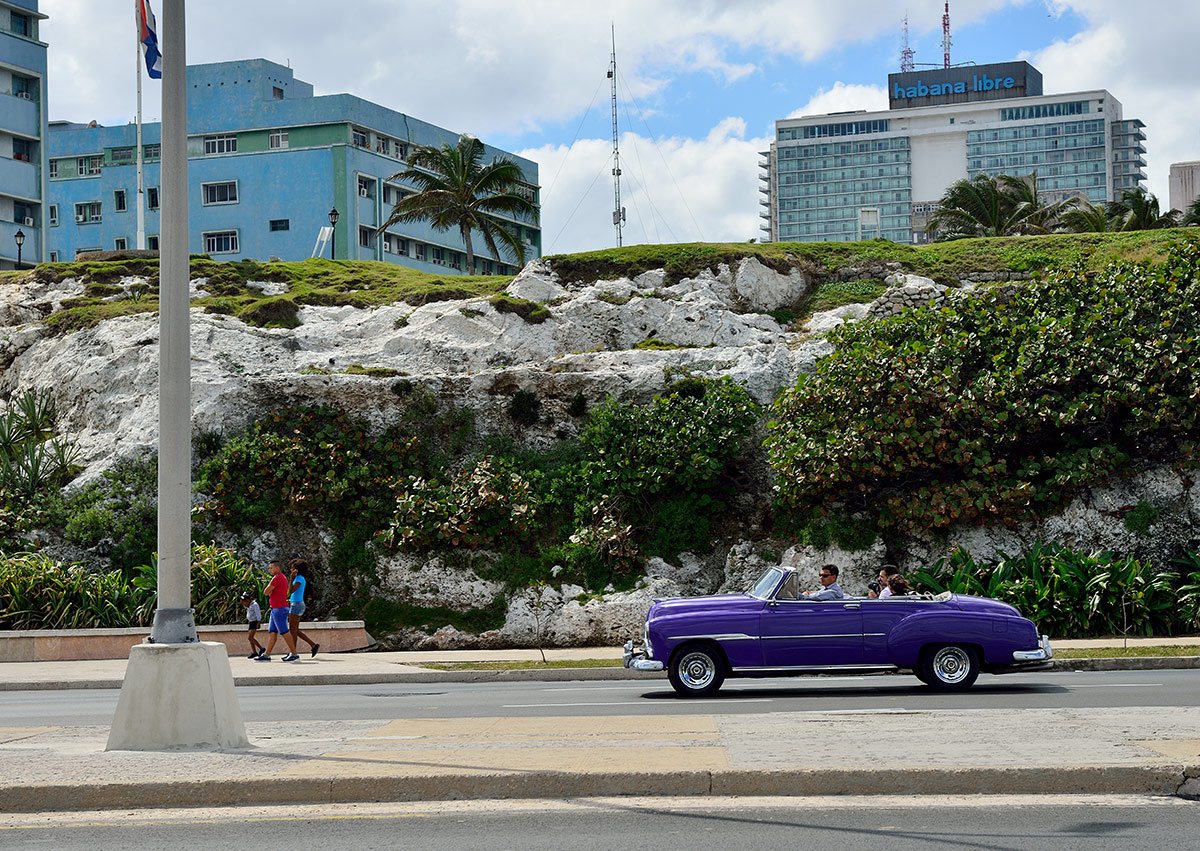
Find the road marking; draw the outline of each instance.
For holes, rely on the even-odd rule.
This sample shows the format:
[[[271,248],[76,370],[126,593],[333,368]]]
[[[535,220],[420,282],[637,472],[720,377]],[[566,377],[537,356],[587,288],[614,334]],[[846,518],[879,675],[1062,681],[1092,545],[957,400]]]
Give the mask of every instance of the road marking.
[[[1067,686],[1072,689],[1084,688],[1118,688],[1135,687],[1139,688],[1146,687],[1162,687],[1163,683],[1114,683],[1110,684],[1080,684]]]
[[[737,705],[748,703],[775,702],[772,698],[699,700],[687,698],[684,702],[647,700],[614,702],[560,703],[516,704],[504,705],[500,708],[550,708],[573,707],[626,706],[652,706],[673,707],[703,703],[721,703]]]

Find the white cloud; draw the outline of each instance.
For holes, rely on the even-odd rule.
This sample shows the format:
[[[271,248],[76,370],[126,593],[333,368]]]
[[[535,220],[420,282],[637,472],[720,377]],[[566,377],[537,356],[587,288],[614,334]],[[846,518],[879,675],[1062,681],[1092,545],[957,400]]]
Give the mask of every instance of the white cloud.
[[[1126,3],[1121,0],[1055,0],[1051,8],[1057,12],[1071,10],[1087,20],[1087,28],[1067,41],[1057,41],[1027,58],[1042,71],[1048,92],[1065,92],[1106,87],[1123,105],[1125,118],[1139,118],[1146,122],[1149,187],[1165,206],[1168,202],[1167,180],[1170,163],[1200,158],[1200,92],[1194,75],[1195,34],[1200,31],[1200,3]]]
[[[839,80],[828,89],[821,89],[803,106],[789,113],[788,118],[856,110],[865,110],[869,111],[884,110],[888,108],[888,94],[886,88],[878,86],[845,83]]]
[[[741,118],[722,119],[703,139],[671,138],[654,140],[633,132],[621,136],[623,206],[627,210],[624,244],[694,241],[743,241],[759,237],[757,155],[770,143],[768,138],[745,138],[746,126]],[[594,249],[615,244],[615,232],[612,226],[613,196],[610,140],[584,139],[571,146],[559,145],[528,149],[519,153],[539,162],[545,185],[542,197],[544,229],[543,246],[548,254]]]

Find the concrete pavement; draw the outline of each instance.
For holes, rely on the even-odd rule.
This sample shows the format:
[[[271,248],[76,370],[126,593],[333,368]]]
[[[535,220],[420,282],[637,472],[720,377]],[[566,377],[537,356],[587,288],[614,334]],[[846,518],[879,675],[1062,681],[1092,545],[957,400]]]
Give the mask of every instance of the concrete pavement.
[[[705,713],[704,701],[694,701],[695,713],[648,718],[627,715],[527,717],[523,716],[246,724],[252,747],[238,751],[171,753],[104,752],[107,727],[0,727],[0,812],[172,807],[506,798],[560,798],[614,795],[1069,794],[1200,795],[1200,717],[1189,707],[1078,709],[783,712],[729,715]]]

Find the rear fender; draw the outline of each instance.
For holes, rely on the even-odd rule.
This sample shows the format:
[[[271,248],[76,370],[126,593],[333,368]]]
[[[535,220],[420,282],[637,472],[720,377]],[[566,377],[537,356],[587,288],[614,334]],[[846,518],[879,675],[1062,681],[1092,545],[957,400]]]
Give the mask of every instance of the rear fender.
[[[901,668],[915,668],[919,662],[922,649],[932,644],[961,644],[974,645],[982,651],[984,666],[1011,664],[1013,651],[1036,646],[1036,632],[1031,622],[1022,617],[1007,617],[989,613],[978,615],[952,610],[932,612],[919,612],[897,623],[890,632],[888,639],[888,651],[891,662]]]

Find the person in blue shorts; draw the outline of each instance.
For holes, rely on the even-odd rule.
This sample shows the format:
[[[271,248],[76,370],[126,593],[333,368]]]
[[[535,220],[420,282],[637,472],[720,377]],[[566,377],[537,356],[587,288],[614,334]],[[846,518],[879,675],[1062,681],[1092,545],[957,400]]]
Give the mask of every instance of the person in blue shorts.
[[[306,605],[304,601],[307,584],[308,563],[301,559],[292,559],[289,563],[289,573],[291,580],[288,615],[288,623],[291,640],[293,658],[284,661],[294,661],[299,658],[294,649],[299,647],[298,641],[302,640],[310,646],[310,658],[315,657],[319,649],[319,644],[315,642],[300,629],[300,619],[306,611]]]

